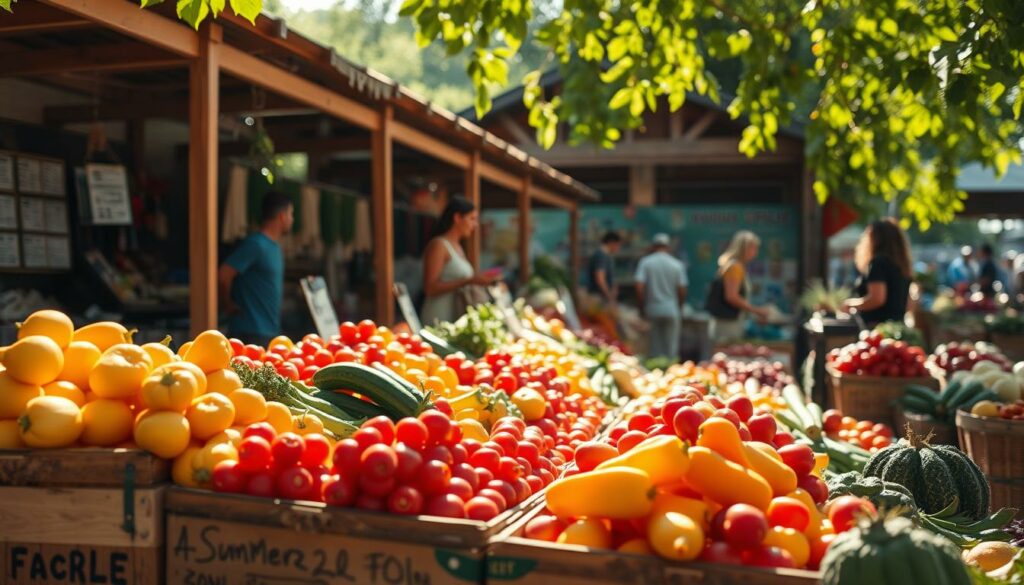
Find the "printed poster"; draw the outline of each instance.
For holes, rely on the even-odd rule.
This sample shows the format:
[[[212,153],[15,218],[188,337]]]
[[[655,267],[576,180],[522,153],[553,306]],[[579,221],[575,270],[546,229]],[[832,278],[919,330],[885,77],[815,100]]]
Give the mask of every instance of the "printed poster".
[[[0,194],[0,229],[18,229],[17,213],[15,197],[12,195],[6,195]]]
[[[22,234],[22,247],[24,254],[24,266],[27,268],[48,268],[48,262],[46,248],[46,237],[37,235]]]
[[[15,191],[14,158],[11,154],[5,153],[0,153],[0,191]]]
[[[29,193],[38,194],[42,192],[41,175],[41,161],[38,159],[19,156],[17,160],[18,192],[23,193]]]
[[[20,266],[20,257],[18,241],[18,236],[14,233],[0,233],[0,268],[16,268]]]
[[[64,164],[57,161],[45,160],[41,162],[41,192],[46,195],[61,196],[65,196],[65,177]]]
[[[45,201],[39,198],[22,196],[20,200],[22,229],[26,231],[43,231],[46,229],[45,220]]]
[[[126,169],[123,165],[101,164],[87,164],[85,170],[93,225],[130,225],[132,220]]]

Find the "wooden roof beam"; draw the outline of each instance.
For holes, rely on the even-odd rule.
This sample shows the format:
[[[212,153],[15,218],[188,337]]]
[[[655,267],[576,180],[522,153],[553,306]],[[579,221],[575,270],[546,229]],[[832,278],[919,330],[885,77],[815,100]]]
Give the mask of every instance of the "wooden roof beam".
[[[96,27],[95,23],[83,18],[68,14],[34,2],[23,2],[18,4],[12,14],[4,14],[0,22],[0,37],[6,37],[29,34],[60,32],[85,28]]]
[[[446,142],[396,120],[392,127],[392,136],[394,140],[423,154],[434,158],[461,169],[467,169],[470,163],[471,154]]]
[[[187,95],[177,99],[170,99],[100,103],[96,108],[91,105],[53,106],[44,108],[44,121],[48,124],[59,125],[97,120],[114,120],[156,118],[186,119],[190,113]],[[220,114],[226,114],[271,111],[276,113],[292,111],[296,113],[308,112],[309,108],[269,92],[261,108],[254,107],[251,92],[223,94],[220,100]]]
[[[163,16],[150,10],[140,9],[137,3],[122,1],[113,2],[90,0],[38,0],[45,4],[96,23],[118,32],[185,57],[196,58],[199,54],[199,34],[183,23]],[[18,5],[17,10],[23,8]]]
[[[46,75],[78,71],[110,71],[149,70],[171,67],[183,67],[188,63],[181,57],[143,43],[130,42],[105,45],[39,50],[26,50],[5,55],[5,65],[0,70],[0,77]]]

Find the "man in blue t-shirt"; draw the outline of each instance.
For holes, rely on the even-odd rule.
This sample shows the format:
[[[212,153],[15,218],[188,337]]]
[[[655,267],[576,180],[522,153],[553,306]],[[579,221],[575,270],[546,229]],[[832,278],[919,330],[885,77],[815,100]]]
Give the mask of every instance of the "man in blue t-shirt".
[[[263,197],[260,229],[243,240],[220,267],[218,275],[220,294],[225,303],[229,316],[228,328],[231,335],[247,343],[255,343],[265,347],[272,338],[280,334],[280,312],[283,296],[284,262],[282,251],[277,241],[292,228],[294,207],[291,198],[281,193],[272,190]]]
[[[599,249],[591,256],[588,267],[587,290],[592,294],[599,296],[606,305],[612,306],[616,304],[618,291],[615,281],[614,268],[614,257],[620,249],[622,240],[621,236],[615,231],[609,231],[602,237]]]

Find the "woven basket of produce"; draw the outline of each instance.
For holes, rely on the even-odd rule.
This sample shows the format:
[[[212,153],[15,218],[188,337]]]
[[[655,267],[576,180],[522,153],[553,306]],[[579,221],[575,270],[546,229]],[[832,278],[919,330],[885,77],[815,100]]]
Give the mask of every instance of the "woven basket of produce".
[[[934,444],[958,445],[957,431],[955,426],[926,414],[922,414],[905,410],[903,407],[897,407],[894,411],[894,421],[896,429],[904,429],[909,427],[914,433],[923,436],[932,435],[930,442]]]
[[[930,376],[908,378],[846,374],[829,368],[829,381],[832,405],[845,414],[860,420],[872,420],[892,425],[894,421],[893,412],[893,404],[903,396],[905,387],[909,385],[932,387],[937,391],[939,386],[938,380]]]
[[[960,443],[971,458],[982,470],[989,479],[993,507],[1014,507],[1021,511],[1024,507],[1024,420],[1012,418],[1024,414],[1024,405],[1018,404],[994,408],[990,411],[978,408],[973,409],[976,414],[963,410],[957,411],[956,422]]]
[[[906,385],[893,415],[898,429],[909,427],[915,434],[923,436],[932,435],[931,443],[937,444],[958,445],[956,426],[956,414],[958,409],[970,410],[975,404],[984,401],[998,400],[998,395],[979,380],[971,379],[965,376],[956,376],[937,393],[934,386]]]

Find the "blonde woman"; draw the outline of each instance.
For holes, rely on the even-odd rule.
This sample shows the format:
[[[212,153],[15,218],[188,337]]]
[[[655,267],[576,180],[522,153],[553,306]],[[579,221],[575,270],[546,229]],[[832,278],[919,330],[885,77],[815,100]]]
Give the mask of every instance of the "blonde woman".
[[[757,256],[760,246],[760,238],[752,232],[744,230],[735,234],[726,250],[718,259],[718,270],[710,289],[705,307],[712,316],[709,333],[712,340],[717,344],[734,342],[744,338],[744,323],[743,314],[748,312],[763,320],[768,317],[768,309],[753,306],[747,299],[750,290],[747,281],[747,265]]]

